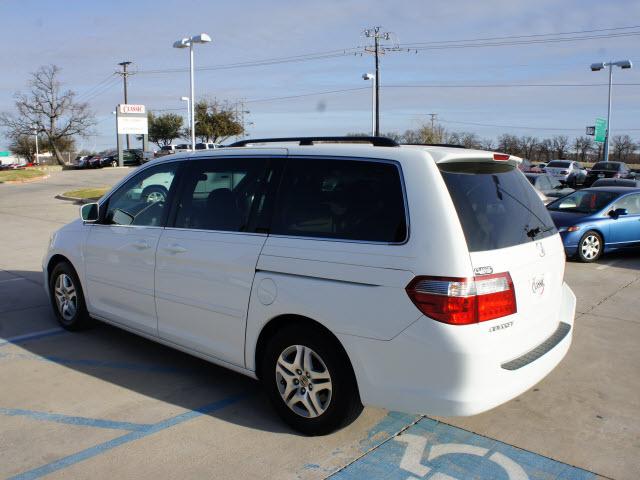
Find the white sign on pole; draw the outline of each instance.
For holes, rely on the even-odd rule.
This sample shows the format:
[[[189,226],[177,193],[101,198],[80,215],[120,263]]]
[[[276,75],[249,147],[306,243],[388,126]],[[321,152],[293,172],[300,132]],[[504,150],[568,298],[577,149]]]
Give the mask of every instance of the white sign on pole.
[[[117,124],[118,125],[117,132],[119,134],[127,134],[144,135],[148,134],[148,122],[146,116],[142,117],[137,117],[119,116]]]
[[[119,107],[119,113],[124,114],[133,113],[142,114],[146,113],[145,105],[133,104],[120,104]]]

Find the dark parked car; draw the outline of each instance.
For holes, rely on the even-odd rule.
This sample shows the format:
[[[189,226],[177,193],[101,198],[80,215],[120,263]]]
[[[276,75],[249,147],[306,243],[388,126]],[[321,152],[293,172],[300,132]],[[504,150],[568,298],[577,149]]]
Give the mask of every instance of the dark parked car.
[[[628,179],[616,178],[600,178],[595,181],[592,185],[592,187],[616,186],[636,188],[640,188],[640,180],[636,179],[626,178]]]
[[[640,189],[624,187],[593,187],[581,190],[550,203],[547,207],[562,239],[567,256],[571,257],[575,256],[583,262],[592,262],[598,259],[603,253],[621,248],[640,247]]]
[[[586,178],[584,184],[587,187],[592,185],[595,180],[602,178],[634,178],[635,176],[624,162],[599,162],[593,165]]]
[[[575,190],[563,184],[556,178],[551,175],[542,173],[525,173],[525,175],[529,181],[535,188],[543,193],[548,197],[553,197],[553,199],[563,197],[574,192]]]
[[[123,151],[123,162],[124,166],[135,166],[143,164],[143,153],[141,149],[131,149]],[[112,152],[103,158],[101,165],[103,167],[109,166],[114,167],[118,166],[118,152]]]

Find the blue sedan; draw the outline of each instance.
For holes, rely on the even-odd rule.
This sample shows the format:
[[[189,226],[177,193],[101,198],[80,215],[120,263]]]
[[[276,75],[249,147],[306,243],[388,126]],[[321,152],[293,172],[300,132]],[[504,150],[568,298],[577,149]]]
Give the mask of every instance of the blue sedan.
[[[575,257],[584,262],[592,262],[598,259],[603,253],[623,248],[640,247],[640,188],[618,187],[596,187],[577,191],[548,205],[549,212],[561,236],[567,257]]]

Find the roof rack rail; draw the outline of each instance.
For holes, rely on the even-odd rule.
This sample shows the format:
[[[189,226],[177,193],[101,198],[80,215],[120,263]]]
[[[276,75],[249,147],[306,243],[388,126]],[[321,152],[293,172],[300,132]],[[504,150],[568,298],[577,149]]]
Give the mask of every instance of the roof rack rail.
[[[298,142],[300,146],[305,146],[312,145],[316,142],[335,143],[369,143],[374,146],[385,147],[395,147],[400,145],[392,139],[386,137],[372,136],[319,136],[317,137],[292,137],[274,138],[252,139],[244,139],[228,145],[230,147],[242,147],[250,144],[263,143],[275,143]]]
[[[466,149],[467,147],[457,144],[434,143],[433,143],[407,143],[402,145],[404,145],[428,146],[454,148]]]

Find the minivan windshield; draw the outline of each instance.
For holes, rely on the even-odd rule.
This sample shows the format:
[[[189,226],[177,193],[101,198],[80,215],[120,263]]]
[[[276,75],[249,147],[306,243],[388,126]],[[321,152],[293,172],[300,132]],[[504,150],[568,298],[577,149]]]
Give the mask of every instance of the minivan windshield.
[[[620,167],[620,163],[616,162],[597,162],[592,168],[592,170],[616,171],[618,171]]]
[[[573,212],[591,214],[598,212],[620,195],[615,192],[592,190],[581,190],[573,193],[554,202],[547,206],[548,210]]]
[[[508,164],[464,162],[442,163],[438,165],[454,204],[469,248],[471,252],[499,249],[538,240],[555,234],[557,231],[545,207],[524,175],[516,168]]]
[[[567,168],[570,166],[570,162],[566,161],[552,161],[547,164],[547,167],[550,167],[555,168],[553,167],[560,168]]]

